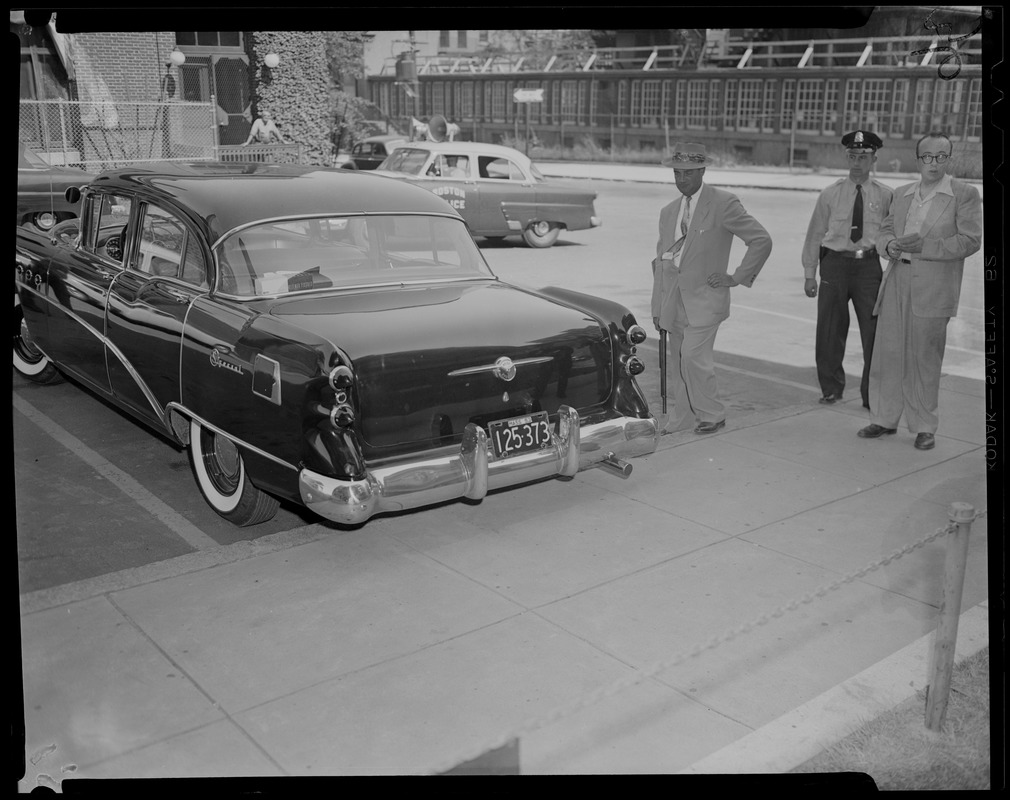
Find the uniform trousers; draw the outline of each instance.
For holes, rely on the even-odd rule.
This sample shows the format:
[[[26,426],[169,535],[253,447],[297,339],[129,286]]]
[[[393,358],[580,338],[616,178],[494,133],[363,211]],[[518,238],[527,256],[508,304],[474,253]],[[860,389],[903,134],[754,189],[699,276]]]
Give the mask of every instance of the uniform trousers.
[[[851,300],[859,327],[863,358],[860,392],[864,407],[869,405],[869,373],[877,322],[872,313],[881,280],[882,270],[878,256],[861,259],[847,258],[827,249],[820,265],[821,279],[818,291],[818,306],[815,347],[815,357],[819,384],[824,395],[842,395],[845,385],[845,375],[843,362],[850,321],[849,304]]]
[[[949,317],[921,317],[913,314],[911,302],[912,269],[910,264],[899,262],[894,265],[884,289],[877,320],[877,328],[870,374],[871,422],[886,428],[896,428],[903,414],[910,433],[935,433],[938,426],[938,409],[939,387]]]
[[[678,430],[693,426],[695,420],[702,422],[718,422],[725,419],[725,406],[718,398],[714,362],[714,342],[720,323],[701,326],[689,325],[680,290],[675,291],[676,303],[673,324],[669,331],[668,372],[672,385],[674,419],[669,426],[671,430]]]

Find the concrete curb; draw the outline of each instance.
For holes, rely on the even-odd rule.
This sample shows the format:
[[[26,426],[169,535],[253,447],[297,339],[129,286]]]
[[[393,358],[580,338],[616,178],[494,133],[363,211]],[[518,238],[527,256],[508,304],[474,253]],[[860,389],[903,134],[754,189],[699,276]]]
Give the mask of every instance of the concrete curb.
[[[911,698],[928,684],[934,636],[930,634],[792,711],[683,770],[680,774],[778,774],[788,772],[816,756],[826,747],[840,740],[874,718]],[[961,614],[959,623],[955,659],[960,661],[978,652],[989,644],[988,602],[984,602]]]

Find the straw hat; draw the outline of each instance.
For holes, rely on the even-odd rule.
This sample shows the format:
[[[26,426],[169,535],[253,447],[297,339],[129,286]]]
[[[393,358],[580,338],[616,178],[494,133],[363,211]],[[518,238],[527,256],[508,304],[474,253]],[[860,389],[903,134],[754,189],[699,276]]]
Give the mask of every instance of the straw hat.
[[[707,167],[714,163],[712,159],[708,157],[704,144],[689,142],[678,142],[674,145],[673,153],[662,161],[663,166],[672,167],[676,169],[695,169]]]

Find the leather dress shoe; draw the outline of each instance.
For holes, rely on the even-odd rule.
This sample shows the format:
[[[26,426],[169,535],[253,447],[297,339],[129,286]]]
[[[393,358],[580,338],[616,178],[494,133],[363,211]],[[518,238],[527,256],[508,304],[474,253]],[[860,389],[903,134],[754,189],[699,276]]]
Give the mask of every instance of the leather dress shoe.
[[[818,403],[825,404],[833,404],[837,402],[842,400],[842,393],[836,393],[834,394],[827,394],[821,397]]]
[[[892,434],[896,433],[897,428],[888,428],[875,424],[871,424],[857,431],[857,435],[861,438],[877,438],[883,435]]]
[[[917,435],[914,443],[915,449],[926,450],[932,449],[935,445],[935,439],[934,434],[926,432],[922,432]]]
[[[694,429],[694,433],[701,434],[713,433],[725,427],[725,419],[717,422],[700,422]]]

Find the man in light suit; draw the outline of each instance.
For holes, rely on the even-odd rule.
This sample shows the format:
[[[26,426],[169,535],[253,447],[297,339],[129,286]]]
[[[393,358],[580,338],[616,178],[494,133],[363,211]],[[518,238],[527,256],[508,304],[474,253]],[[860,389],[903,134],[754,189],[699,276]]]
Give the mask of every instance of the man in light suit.
[[[946,175],[953,146],[947,134],[931,132],[920,139],[915,149],[921,180],[895,190],[890,213],[880,227],[876,248],[890,258],[873,312],[878,318],[870,375],[871,424],[857,431],[860,437],[872,439],[895,433],[903,413],[909,430],[916,435],[914,446],[921,450],[933,449],[938,421],[939,382],[949,319],[956,316],[965,258],[980,250],[982,231],[981,199],[975,187]]]
[[[703,184],[706,167],[712,163],[703,145],[695,143],[677,143],[671,156],[662,165],[673,167],[676,183],[683,196],[661,209],[656,257],[653,261],[652,317],[657,330],[669,332],[670,375],[675,412],[666,432],[685,429],[693,425],[695,434],[714,433],[725,426],[726,408],[718,397],[714,365],[714,342],[719,326],[730,314],[730,286],[751,286],[772,250],[772,239],[764,227],[748,214],[735,194]],[[748,246],[741,262],[733,274],[726,274],[734,235]]]

